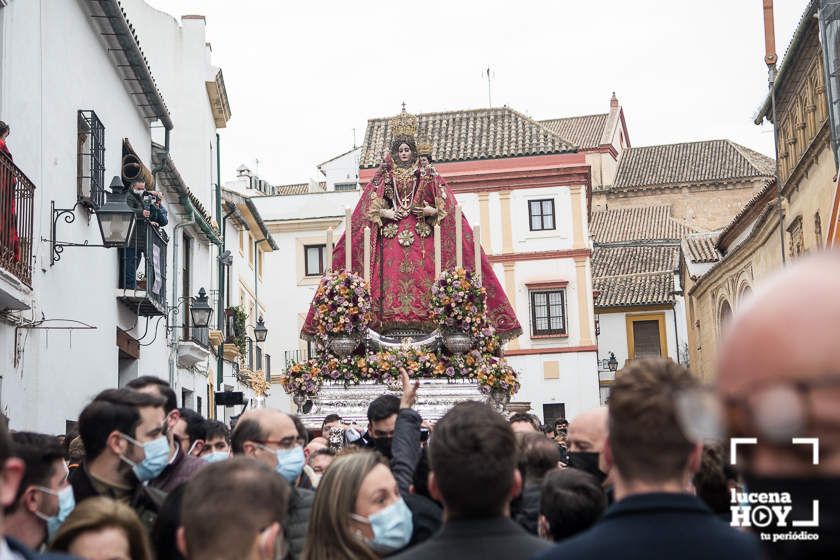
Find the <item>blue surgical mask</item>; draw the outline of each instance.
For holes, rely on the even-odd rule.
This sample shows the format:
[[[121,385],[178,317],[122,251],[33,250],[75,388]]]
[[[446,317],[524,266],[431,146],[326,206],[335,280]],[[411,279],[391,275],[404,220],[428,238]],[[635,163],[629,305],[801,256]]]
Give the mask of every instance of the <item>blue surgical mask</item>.
[[[356,520],[370,525],[374,535],[373,539],[368,541],[368,545],[379,553],[389,553],[405,547],[410,541],[413,531],[412,514],[402,497],[394,503],[366,518],[352,513],[351,517]]]
[[[209,463],[213,463],[222,461],[226,460],[230,458],[230,453],[225,451],[217,451],[206,455],[202,455],[201,458],[205,461]]]
[[[41,486],[35,486],[36,490],[58,497],[58,510],[57,514],[53,516],[49,516],[37,511],[34,512],[37,517],[45,521],[47,525],[48,539],[50,541],[61,525],[64,522],[75,507],[75,500],[72,486],[68,485],[57,492]]]
[[[302,473],[305,462],[305,456],[302,446],[298,445],[290,449],[278,449],[274,452],[276,455],[277,464],[275,468],[276,472],[285,478],[289,483],[294,484]],[[272,452],[272,450],[264,446],[259,446],[267,451]]]
[[[158,477],[165,468],[169,462],[170,453],[168,440],[164,434],[151,441],[142,444],[133,438],[124,434],[120,434],[127,440],[135,445],[143,448],[145,457],[141,462],[136,463],[124,456],[120,458],[130,465],[136,477],[142,482],[146,482]]]

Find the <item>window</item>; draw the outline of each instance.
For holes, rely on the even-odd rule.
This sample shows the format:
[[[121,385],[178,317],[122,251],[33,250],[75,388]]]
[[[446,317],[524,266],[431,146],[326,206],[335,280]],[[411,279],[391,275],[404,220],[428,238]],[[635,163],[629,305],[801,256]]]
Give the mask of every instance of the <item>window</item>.
[[[554,199],[544,199],[542,200],[529,200],[530,227],[531,231],[555,230],[554,207]]]
[[[246,338],[246,350],[248,369],[254,371],[254,341],[250,338]]]
[[[356,182],[351,182],[347,183],[335,183],[335,191],[355,191],[357,187]]]
[[[263,256],[264,252],[258,246],[257,252],[258,260],[257,264],[258,268],[258,273],[260,277],[261,278],[263,274]]]
[[[264,355],[265,367],[265,371],[267,378],[270,377],[271,373],[271,357],[268,353]]]
[[[202,397],[200,396],[196,396],[196,410],[199,414],[203,414],[202,409]]]
[[[805,252],[805,247],[802,228],[802,217],[798,216],[793,220],[791,224],[787,229],[789,236],[789,246],[790,256],[795,257],[799,256]]]
[[[324,254],[326,246],[325,244],[321,244],[317,245],[304,245],[305,271],[305,276],[321,276],[324,272]]]
[[[104,177],[105,168],[104,157],[105,146],[104,137],[104,127],[94,111],[90,110],[83,111],[81,109],[78,113],[77,143],[77,194],[79,200],[96,208],[100,207],[105,202],[104,197],[105,190]]]
[[[248,255],[249,265],[253,268],[255,263],[254,258],[254,242],[252,237],[249,232],[248,237]]]
[[[647,357],[668,356],[665,326],[665,313],[660,313],[641,315],[626,315],[627,332],[628,356],[630,360]]]
[[[566,335],[565,314],[565,290],[552,290],[550,291],[532,291],[531,296],[532,334],[536,336],[543,335]]]
[[[240,229],[239,231],[238,229],[239,235],[239,247],[240,253],[244,254],[244,245],[245,231],[244,229]]]
[[[817,248],[822,248],[823,246],[822,232],[821,219],[819,213],[817,212],[814,217],[814,229],[816,241]]]
[[[261,370],[262,368],[262,356],[263,356],[261,347],[257,346],[256,347],[256,370]]]
[[[183,329],[182,336],[183,340],[192,340],[190,323],[191,317],[190,312],[192,291],[191,284],[192,239],[185,233],[183,235],[183,249],[182,274],[181,272],[182,282],[181,292],[184,298],[184,310]]]
[[[545,425],[553,427],[557,420],[565,419],[565,403],[551,403],[543,405],[543,417]]]

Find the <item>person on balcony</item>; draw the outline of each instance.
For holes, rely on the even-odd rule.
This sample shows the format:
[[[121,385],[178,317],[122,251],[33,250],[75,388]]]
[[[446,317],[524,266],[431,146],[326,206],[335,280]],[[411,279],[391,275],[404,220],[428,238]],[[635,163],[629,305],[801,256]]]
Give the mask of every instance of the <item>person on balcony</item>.
[[[20,242],[17,230],[15,203],[15,187],[17,180],[12,171],[3,166],[0,170],[0,246],[2,253],[1,257],[5,260],[8,256],[13,258],[14,262],[20,262]],[[10,133],[10,125],[0,120],[0,151],[11,163],[13,160],[12,155],[7,145],[6,140]]]
[[[124,266],[123,267],[123,289],[136,289],[137,285],[136,276],[141,257],[150,258],[146,253],[148,227],[162,227],[168,224],[168,214],[166,209],[162,204],[163,195],[159,191],[147,191],[145,182],[141,179],[133,181],[129,184],[129,191],[126,201],[129,207],[135,210],[137,217],[135,227],[128,245],[122,252]]]

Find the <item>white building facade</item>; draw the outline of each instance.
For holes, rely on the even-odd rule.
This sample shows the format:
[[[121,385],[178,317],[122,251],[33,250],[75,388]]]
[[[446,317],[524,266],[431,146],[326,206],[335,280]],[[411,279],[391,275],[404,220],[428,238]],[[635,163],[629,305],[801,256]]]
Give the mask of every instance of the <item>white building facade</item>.
[[[22,249],[19,267],[31,269],[31,280],[3,274],[19,281],[0,284],[0,292],[13,296],[0,312],[0,405],[12,428],[61,433],[70,428],[89,399],[105,388],[120,386],[138,375],[155,375],[171,381],[182,404],[207,414],[213,394],[209,381],[215,376],[214,359],[205,333],[199,333],[187,323],[189,300],[203,286],[213,299],[217,233],[207,208],[214,208],[216,128],[224,125],[230,112],[219,70],[211,65],[202,19],[177,20],[137,0],[60,2],[12,0],[0,8],[0,118],[11,125],[9,144],[16,167],[34,186],[31,210],[20,204],[18,212],[31,211],[31,230],[17,217]],[[123,175],[123,157],[128,145],[164,195],[163,205],[169,210],[169,224],[161,228],[163,241],[145,285],[130,290],[121,277],[119,250],[99,247],[61,247],[61,243],[101,245],[95,212],[113,178]],[[58,216],[51,208],[73,210]]]

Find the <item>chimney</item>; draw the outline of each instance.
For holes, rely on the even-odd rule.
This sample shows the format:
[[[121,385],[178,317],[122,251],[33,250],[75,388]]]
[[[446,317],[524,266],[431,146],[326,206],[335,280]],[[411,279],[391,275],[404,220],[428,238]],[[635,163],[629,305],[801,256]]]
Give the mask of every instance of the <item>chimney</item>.
[[[618,108],[619,106],[619,102],[615,93],[613,91],[612,96],[610,102],[610,107],[613,108]]]

